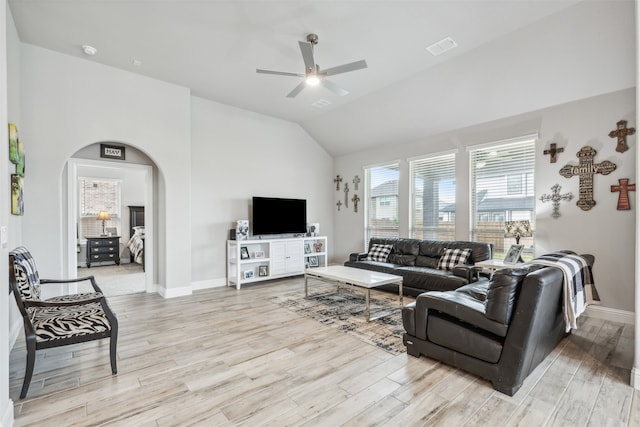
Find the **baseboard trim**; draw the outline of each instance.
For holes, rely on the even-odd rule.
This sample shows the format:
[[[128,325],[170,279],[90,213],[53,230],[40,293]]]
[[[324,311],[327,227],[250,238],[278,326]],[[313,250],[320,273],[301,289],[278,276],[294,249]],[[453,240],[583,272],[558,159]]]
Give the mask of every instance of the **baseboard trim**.
[[[585,315],[588,317],[617,322],[629,324],[635,324],[635,313],[633,312],[594,305],[591,305],[586,308]]]
[[[631,373],[630,384],[634,389],[639,390],[640,390],[640,371],[639,369],[635,367],[631,369]]]
[[[2,417],[0,420],[0,427],[12,427],[14,423],[14,405],[12,400],[8,399],[6,406],[3,412]]]
[[[174,288],[167,288],[163,286],[157,286],[158,292],[162,297],[167,299],[172,298],[192,295],[192,290],[191,286],[186,287]]]
[[[226,278],[222,278],[212,279],[200,281],[192,282],[192,288],[195,292],[195,290],[201,290],[226,286]]]

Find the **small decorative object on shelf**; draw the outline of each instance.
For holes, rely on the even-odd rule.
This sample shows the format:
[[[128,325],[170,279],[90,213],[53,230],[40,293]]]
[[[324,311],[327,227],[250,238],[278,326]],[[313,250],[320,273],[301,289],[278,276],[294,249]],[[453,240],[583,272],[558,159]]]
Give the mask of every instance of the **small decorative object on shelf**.
[[[340,200],[336,203],[337,207],[337,209],[339,212],[342,205],[342,202]]]
[[[236,225],[236,239],[239,240],[246,240],[248,239],[249,231],[249,221],[247,220],[237,220]]]
[[[311,250],[310,243],[305,243],[304,246],[304,250],[305,254],[307,254],[311,253]]]
[[[254,277],[254,272],[251,270],[247,270],[246,272],[245,270],[243,274],[245,279],[250,279]]]
[[[626,135],[632,135],[636,132],[635,128],[627,128],[627,120],[619,120],[616,125],[616,129],[610,132],[608,136],[612,138],[617,138],[617,142],[616,151],[623,153],[629,149],[626,139]]]
[[[319,266],[318,257],[316,256],[313,256],[309,257],[309,266],[312,267],[317,267]]]
[[[540,198],[541,202],[546,202],[551,201],[553,208],[552,217],[557,218],[561,216],[559,211],[560,201],[564,200],[568,201],[572,200],[573,196],[571,192],[560,195],[561,186],[558,184],[551,186],[552,194],[543,194]]]
[[[579,165],[575,166],[570,164],[565,165],[559,172],[562,177],[569,178],[575,176],[579,176],[579,198],[576,204],[582,210],[587,211],[597,204],[593,197],[593,179],[595,174],[599,174],[608,175],[617,168],[616,164],[606,160],[600,163],[594,163],[594,158],[598,151],[589,146],[585,146],[576,154],[579,160]]]
[[[265,258],[265,252],[263,251],[255,251],[254,254],[254,258],[259,259]]]
[[[322,252],[323,247],[323,243],[321,242],[315,242],[313,245],[316,253]]]
[[[319,235],[319,223],[311,223],[308,228],[309,230],[308,236],[313,237],[315,237]]]
[[[250,257],[249,253],[248,248],[243,246],[243,247],[240,248],[241,259],[250,259]]]
[[[268,266],[266,265],[260,265],[259,267],[258,274],[259,272],[259,277],[264,277],[268,276]]]
[[[341,179],[340,175],[337,175],[334,181],[336,184],[336,191],[339,191],[340,189],[340,184],[342,181],[342,177]]]
[[[360,182],[361,181],[357,174],[352,181],[354,185],[354,191],[358,191],[358,185]]]
[[[358,203],[360,200],[360,199],[357,194],[354,194],[353,198],[351,199],[354,205],[354,212],[358,213]]]
[[[611,185],[611,192],[619,192],[617,207],[617,210],[631,210],[628,192],[636,190],[636,184],[629,185],[629,179],[619,179],[619,185]]]
[[[346,183],[344,184],[345,202],[345,207],[349,208],[348,207],[348,202],[349,198],[348,197],[349,190],[348,183]]]
[[[550,163],[556,163],[557,159],[557,154],[560,153],[564,152],[564,148],[557,148],[557,144],[555,143],[551,143],[550,148],[551,149],[545,149],[543,153],[545,155],[549,154],[550,156]]]

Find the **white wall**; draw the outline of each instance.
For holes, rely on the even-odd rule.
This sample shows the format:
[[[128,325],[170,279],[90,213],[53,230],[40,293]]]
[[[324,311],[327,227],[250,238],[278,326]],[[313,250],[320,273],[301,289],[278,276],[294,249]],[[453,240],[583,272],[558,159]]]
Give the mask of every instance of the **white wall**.
[[[42,277],[57,277],[65,275],[66,260],[63,255],[66,232],[66,202],[63,172],[67,159],[84,146],[101,141],[121,142],[138,148],[154,161],[158,169],[158,193],[155,235],[158,261],[153,272],[155,281],[164,295],[172,296],[190,292],[190,277],[181,264],[166,261],[182,258],[191,251],[190,235],[183,230],[189,222],[190,196],[190,97],[188,89],[29,45],[24,43],[21,47],[22,86],[22,127],[20,131],[25,143],[25,151],[29,152],[25,188],[25,214],[23,220],[23,243],[30,248],[39,265]]]
[[[331,158],[301,127],[296,124],[192,96],[191,108],[192,120],[191,174],[192,188],[191,229],[192,249],[192,280],[202,286],[218,285],[224,283],[225,275],[226,241],[229,229],[235,227],[236,219],[249,219],[249,203],[252,196],[299,198],[307,200],[307,221],[320,223],[321,234],[329,236],[329,249],[331,254],[333,219],[330,200],[331,200],[333,162]]]
[[[404,237],[408,236],[409,201],[408,168],[406,158],[458,148],[456,165],[457,209],[456,237],[460,240],[470,240],[468,146],[539,132],[536,155],[536,177],[535,181],[536,207],[536,254],[565,249],[594,254],[596,258],[594,273],[598,290],[604,307],[630,311],[634,311],[634,244],[636,197],[634,192],[629,193],[632,206],[630,211],[616,211],[618,193],[610,192],[610,186],[618,183],[618,178],[630,178],[630,183],[635,183],[635,168],[636,136],[628,137],[630,149],[622,154],[615,151],[616,140],[608,137],[609,131],[614,130],[617,120],[626,119],[629,127],[635,127],[635,88],[632,88],[471,127],[414,142],[343,156],[336,159],[334,173],[346,177],[363,176],[362,166],[400,159],[401,170],[400,211],[400,234]],[[597,150],[596,161],[611,160],[618,168],[608,176],[598,175],[594,178],[594,195],[597,205],[589,211],[581,211],[575,204],[579,195],[578,178],[567,179],[559,175],[559,169],[568,163],[578,165],[576,154],[586,144]],[[357,214],[344,210],[334,212],[335,256],[347,259],[350,252],[362,251],[365,246],[363,210]],[[541,203],[540,196],[551,192],[550,187],[556,183],[562,185],[562,193],[573,192],[574,201],[560,203],[561,218],[551,218],[551,203]],[[552,165],[543,151],[554,141],[565,150]]]

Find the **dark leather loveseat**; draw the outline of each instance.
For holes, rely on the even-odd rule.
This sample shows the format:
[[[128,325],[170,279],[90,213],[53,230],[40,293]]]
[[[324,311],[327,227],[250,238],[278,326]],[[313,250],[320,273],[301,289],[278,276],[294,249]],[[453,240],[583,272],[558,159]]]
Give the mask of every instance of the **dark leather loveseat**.
[[[365,269],[403,276],[403,294],[416,296],[426,291],[433,290],[453,290],[472,282],[478,279],[477,268],[472,267],[475,263],[492,258],[493,245],[489,243],[457,241],[423,240],[404,238],[370,238],[369,249],[374,245],[392,245],[392,249],[386,262],[366,260],[368,252],[350,254],[349,260],[343,264],[346,266]],[[470,249],[471,253],[466,265],[458,265],[452,270],[438,269],[439,261],[445,249]],[[380,287],[390,291],[397,292],[397,285],[388,285]]]
[[[528,265],[521,268],[509,268],[496,271],[490,281],[481,281],[464,286],[454,291],[422,293],[414,302],[403,308],[402,317],[405,332],[403,340],[409,354],[417,357],[424,355],[488,379],[496,390],[511,396],[521,387],[523,381],[554,348],[565,335],[565,322],[562,308],[563,274],[559,268]],[[582,255],[589,265],[593,265],[594,258],[590,255]]]

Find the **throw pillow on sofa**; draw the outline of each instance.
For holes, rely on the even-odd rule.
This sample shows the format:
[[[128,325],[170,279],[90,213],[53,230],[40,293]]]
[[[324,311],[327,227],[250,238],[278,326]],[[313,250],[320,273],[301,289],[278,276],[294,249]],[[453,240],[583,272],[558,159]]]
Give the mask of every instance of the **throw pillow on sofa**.
[[[471,249],[450,249],[446,248],[438,263],[438,269],[445,270],[453,270],[454,267],[459,264],[466,264],[471,254]]]
[[[374,244],[369,248],[368,254],[365,260],[371,261],[386,262],[393,247],[392,245]]]

